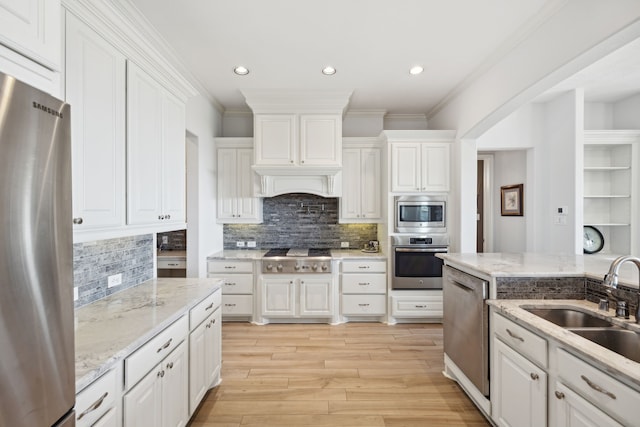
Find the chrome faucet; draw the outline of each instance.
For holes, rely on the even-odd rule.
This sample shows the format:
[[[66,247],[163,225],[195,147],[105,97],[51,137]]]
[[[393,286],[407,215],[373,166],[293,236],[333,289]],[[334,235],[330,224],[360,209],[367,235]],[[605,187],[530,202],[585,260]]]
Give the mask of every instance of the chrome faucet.
[[[618,272],[622,264],[629,261],[635,264],[638,268],[640,275],[640,258],[629,255],[621,256],[615,259],[610,266],[608,273],[604,277],[604,285],[608,287],[607,293],[613,296],[612,291],[613,289],[617,289],[618,283]],[[620,304],[624,301],[620,301],[616,298],[618,306],[616,310],[616,317],[624,317],[626,310],[626,318],[628,318],[628,309],[625,304]],[[635,315],[636,319],[636,323],[640,323],[640,279],[639,281],[638,298]]]

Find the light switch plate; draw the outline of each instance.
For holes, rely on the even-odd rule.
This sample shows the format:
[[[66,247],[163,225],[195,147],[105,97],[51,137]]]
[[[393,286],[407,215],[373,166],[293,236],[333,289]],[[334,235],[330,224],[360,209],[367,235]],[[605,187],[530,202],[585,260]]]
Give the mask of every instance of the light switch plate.
[[[256,242],[254,241],[247,241],[247,247],[254,248],[256,247]]]
[[[108,277],[108,288],[110,288],[122,284],[122,274],[120,273],[118,274],[112,275]]]
[[[349,243],[348,241],[346,242],[341,242],[341,248],[349,248]]]
[[[243,241],[237,241],[236,243],[236,247],[242,248],[240,247],[245,247],[245,242]]]

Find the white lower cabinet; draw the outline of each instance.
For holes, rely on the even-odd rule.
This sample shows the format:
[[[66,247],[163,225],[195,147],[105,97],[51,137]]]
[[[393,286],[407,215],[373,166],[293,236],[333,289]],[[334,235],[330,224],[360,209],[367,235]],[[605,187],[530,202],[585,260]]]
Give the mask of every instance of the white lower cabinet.
[[[386,260],[346,260],[342,262],[341,281],[341,312],[343,316],[384,316],[386,313],[386,291],[387,287],[386,274]]]
[[[547,426],[547,374],[530,361],[502,342],[499,338],[494,338],[493,357],[492,406],[493,418],[498,426],[521,427],[527,426],[534,427]]]
[[[215,311],[194,329],[191,332],[189,338],[189,362],[190,372],[189,395],[189,412],[191,416],[194,413],[209,388],[217,383],[220,374],[221,362],[221,309],[218,307]]]
[[[118,415],[120,406],[119,401],[121,397],[118,380],[119,376],[122,375],[120,366],[116,366],[77,394],[75,407],[76,413],[76,427],[103,426],[110,426],[115,427],[120,425]]]
[[[436,319],[441,319],[443,315],[443,301],[442,290],[433,290],[431,291],[420,291],[420,295],[392,295],[391,300],[391,316],[398,318],[413,318]]]
[[[295,276],[261,277],[261,316],[267,318],[333,317],[333,288],[331,275],[313,275],[313,277]]]
[[[254,270],[254,262],[250,260],[209,260],[207,264],[209,278],[219,277],[224,280],[222,286],[222,315],[225,320],[244,320],[253,318]]]
[[[560,382],[555,382],[554,389],[555,403],[551,403],[555,406],[555,425],[567,427],[619,427],[623,426],[574,392],[569,388]]]
[[[112,408],[104,414],[101,418],[92,425],[92,427],[116,427],[120,425],[119,423],[118,412],[116,408]]]
[[[162,362],[157,365],[136,385],[124,395],[124,427],[134,427],[146,425],[164,427],[176,427],[185,426],[188,421],[188,361],[187,344],[183,340]]]

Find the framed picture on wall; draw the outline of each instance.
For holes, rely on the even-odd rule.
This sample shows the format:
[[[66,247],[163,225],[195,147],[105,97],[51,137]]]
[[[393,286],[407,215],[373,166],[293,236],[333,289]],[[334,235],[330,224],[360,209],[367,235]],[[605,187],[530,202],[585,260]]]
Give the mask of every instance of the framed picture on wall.
[[[523,184],[517,184],[515,185],[501,186],[501,216],[523,216]]]

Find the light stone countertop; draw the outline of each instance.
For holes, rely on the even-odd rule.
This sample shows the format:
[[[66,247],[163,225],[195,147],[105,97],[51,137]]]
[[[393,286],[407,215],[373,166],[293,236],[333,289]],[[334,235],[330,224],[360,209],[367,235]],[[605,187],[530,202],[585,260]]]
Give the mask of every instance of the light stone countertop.
[[[597,304],[582,300],[487,300],[487,303],[495,308],[506,317],[519,323],[524,324],[539,335],[545,337],[549,337],[584,357],[594,364],[598,365],[606,372],[619,379],[623,377],[626,381],[635,385],[636,389],[640,389],[640,363],[635,362],[573,333],[564,328],[547,321],[525,310],[521,306],[536,308],[546,308],[552,306],[556,307],[573,308],[591,313],[598,317],[610,319],[614,324],[623,325],[630,329],[640,333],[640,325],[634,323],[634,316],[629,320],[615,318],[613,308],[609,312],[597,311]]]
[[[221,279],[157,278],[114,294],[90,304],[79,308],[75,312],[75,342],[76,392],[80,391],[163,329],[178,319],[198,303],[221,287]]]
[[[602,280],[615,256],[611,255],[581,255],[522,253],[449,253],[435,255],[451,264],[456,264],[493,277],[567,277],[586,276],[598,280]],[[620,270],[619,279],[620,283],[633,288],[638,288],[638,268],[631,263],[625,263]]]
[[[228,249],[211,254],[207,259],[210,260],[261,260],[268,250],[241,250]],[[386,259],[386,255],[382,252],[374,253],[367,253],[363,252],[359,249],[331,249],[331,256],[335,259]]]

